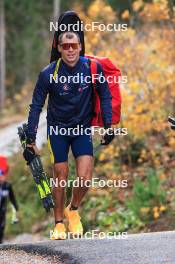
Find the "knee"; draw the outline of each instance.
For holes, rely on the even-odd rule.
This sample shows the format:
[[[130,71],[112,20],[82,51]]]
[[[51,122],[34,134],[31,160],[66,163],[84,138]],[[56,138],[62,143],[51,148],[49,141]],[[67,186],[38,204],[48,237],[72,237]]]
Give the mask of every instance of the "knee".
[[[54,171],[54,178],[58,178],[60,180],[66,180],[68,177],[68,167],[63,165],[63,166],[55,164],[53,169]]]
[[[92,168],[86,168],[85,170],[81,171],[78,172],[78,173],[79,179],[80,177],[83,181],[87,181],[92,180],[92,172],[93,174]]]

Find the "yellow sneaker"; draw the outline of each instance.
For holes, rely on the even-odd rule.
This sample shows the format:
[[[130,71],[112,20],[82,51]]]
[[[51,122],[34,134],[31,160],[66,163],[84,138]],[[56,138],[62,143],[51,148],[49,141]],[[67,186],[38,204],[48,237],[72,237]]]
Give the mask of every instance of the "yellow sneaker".
[[[52,235],[50,239],[53,240],[62,240],[66,239],[66,229],[64,224],[62,223],[57,223],[55,227]]]
[[[73,235],[79,236],[83,235],[83,228],[82,224],[80,220],[81,218],[78,212],[78,210],[70,210],[70,204],[69,206],[65,208],[64,212],[65,216],[67,219],[69,223],[68,228],[72,235],[75,236]]]

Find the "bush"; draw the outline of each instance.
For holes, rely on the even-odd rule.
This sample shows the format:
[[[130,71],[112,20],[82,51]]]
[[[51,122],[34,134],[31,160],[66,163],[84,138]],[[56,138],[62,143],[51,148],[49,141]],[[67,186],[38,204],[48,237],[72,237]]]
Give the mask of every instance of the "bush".
[[[143,220],[149,220],[153,218],[158,218],[160,213],[160,211],[164,211],[163,208],[163,204],[165,204],[166,200],[166,193],[163,189],[163,188],[161,184],[162,182],[159,177],[155,170],[150,169],[146,178],[144,182],[143,182],[138,178],[136,178],[133,189],[133,196],[127,201],[126,202],[127,207],[133,212],[135,216]]]

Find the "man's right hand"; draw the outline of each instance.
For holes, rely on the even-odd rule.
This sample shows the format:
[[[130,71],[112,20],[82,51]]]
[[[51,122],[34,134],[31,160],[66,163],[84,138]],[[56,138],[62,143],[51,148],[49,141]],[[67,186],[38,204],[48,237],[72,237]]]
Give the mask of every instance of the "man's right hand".
[[[27,162],[27,166],[28,165],[32,162],[36,155],[39,155],[39,151],[36,145],[34,144],[27,144],[27,146],[24,150],[23,154],[24,158]]]
[[[27,144],[27,147],[32,148],[33,148],[33,149],[38,156],[39,154],[39,150],[35,143],[31,144]]]

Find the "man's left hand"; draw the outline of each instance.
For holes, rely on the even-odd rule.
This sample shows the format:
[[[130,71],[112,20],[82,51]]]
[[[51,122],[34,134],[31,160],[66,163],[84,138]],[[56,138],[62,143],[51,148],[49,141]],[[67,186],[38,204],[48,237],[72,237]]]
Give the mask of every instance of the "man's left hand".
[[[114,138],[115,137],[113,128],[110,127],[106,129],[106,132],[104,136],[102,136],[101,145],[107,145],[111,143]]]

